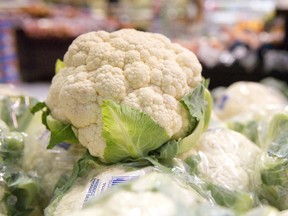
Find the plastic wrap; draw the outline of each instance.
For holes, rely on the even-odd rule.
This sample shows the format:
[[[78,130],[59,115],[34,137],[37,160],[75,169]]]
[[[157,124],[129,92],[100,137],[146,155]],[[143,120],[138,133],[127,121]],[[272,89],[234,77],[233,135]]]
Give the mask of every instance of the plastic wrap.
[[[186,170],[192,175],[196,175],[205,182],[201,185],[204,190],[209,191],[217,204],[234,209],[236,211],[244,212],[257,205],[258,201],[254,194],[254,184],[253,182],[256,163],[260,156],[261,152],[260,148],[243,135],[239,133],[226,128],[212,128],[201,135],[200,140],[192,151],[182,156],[186,164],[189,168]]]
[[[287,172],[288,168],[288,138],[287,140],[288,129],[287,98],[285,93],[286,87],[279,85],[278,88],[265,86],[264,84],[242,82],[234,84],[226,89],[219,89],[220,93],[216,91],[216,100],[218,103],[214,110],[217,110],[217,116],[224,121],[228,128],[239,132],[258,145],[261,152],[252,171],[252,181],[253,191],[258,200],[259,204],[264,205],[269,205],[280,210],[284,210],[288,209],[288,176]],[[223,133],[219,134],[223,138]],[[235,163],[235,159],[230,161]],[[271,86],[271,80],[269,82]],[[247,146],[244,152],[246,152]]]
[[[0,93],[0,119],[1,119],[12,129],[20,132],[24,131],[29,124],[33,116],[30,112],[29,108],[36,104],[37,100],[37,99],[25,95],[20,93],[20,89],[18,89],[10,85],[1,85],[0,88],[1,92]]]
[[[40,196],[39,192],[39,185],[37,179],[32,177],[28,175],[22,170],[21,165],[25,143],[25,134],[20,132],[10,131],[10,129],[5,122],[0,119],[0,186],[1,191],[0,198],[0,213],[6,215],[28,215],[33,212],[37,215],[35,212],[38,207],[39,203],[38,197]]]
[[[146,215],[177,216],[184,216],[189,215],[194,216],[205,216],[220,215],[232,216],[236,215],[233,211],[219,206],[213,206],[208,200],[203,197],[195,190],[183,179],[171,174],[157,172],[153,172],[140,177],[133,181],[113,188],[109,191],[101,196],[92,199],[82,210],[69,213],[72,215],[83,215],[87,216],[96,215],[115,215],[119,216],[134,215]]]
[[[259,160],[258,165],[256,172],[259,172],[260,177],[260,181],[257,185],[257,191],[262,202],[267,203],[281,210],[288,210],[288,111],[288,107],[284,110],[274,115],[268,125],[268,130],[263,139],[266,147],[263,152],[261,156],[261,160]]]
[[[7,215],[43,215],[43,209],[48,203],[52,195],[55,186],[60,178],[64,175],[69,175],[72,171],[74,163],[87,151],[83,148],[69,145],[62,143],[52,150],[47,150],[50,133],[41,122],[41,114],[31,115],[30,109],[38,100],[28,96],[19,89],[12,85],[0,85],[0,180],[0,185],[1,189],[0,200],[0,213]]]
[[[288,159],[281,159],[269,156],[267,154],[263,154],[261,159],[259,163],[259,167],[260,181],[257,185],[257,189],[258,195],[262,203],[268,204],[280,210],[288,210],[288,186],[287,182]]]
[[[225,123],[227,127],[241,133],[262,148],[265,148],[265,142],[264,137],[268,129],[267,125],[275,113],[284,109],[288,104],[288,99],[281,89],[275,87],[275,86],[252,82],[241,81],[233,84],[227,88],[220,88],[213,91],[212,95],[214,96],[215,104],[213,111],[217,117]]]
[[[155,172],[156,168],[149,165],[148,161],[127,163],[111,165],[103,164],[97,159],[87,154],[87,155],[80,160],[78,162],[75,166],[72,174],[69,178],[69,181],[64,183],[63,185],[58,185],[53,198],[48,206],[45,210],[45,215],[52,216],[69,215],[71,212],[81,210],[92,198],[99,196],[106,191],[115,186],[127,182],[151,172]]]
[[[229,87],[222,89],[222,91],[217,94],[216,100],[214,108],[215,114],[222,120],[228,120],[234,118],[238,116],[245,116],[244,114],[248,115],[247,118],[262,111],[269,110],[277,109],[281,109],[287,105],[288,105],[288,99],[277,89],[255,82],[242,81],[238,81],[230,85]]]

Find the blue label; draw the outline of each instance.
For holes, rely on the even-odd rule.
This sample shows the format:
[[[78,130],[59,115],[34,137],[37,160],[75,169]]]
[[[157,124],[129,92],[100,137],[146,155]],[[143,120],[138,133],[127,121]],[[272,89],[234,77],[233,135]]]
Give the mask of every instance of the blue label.
[[[112,179],[111,180],[108,188],[112,188],[110,187],[123,183],[130,181],[138,177],[139,176],[118,176],[116,177],[112,177]]]
[[[221,98],[219,104],[218,102],[218,107],[220,110],[224,109],[226,103],[229,97],[227,95],[223,95]]]
[[[85,204],[91,197],[95,196],[96,191],[98,187],[99,183],[100,180],[95,178],[92,180],[92,181],[88,191],[85,197],[84,202]]]

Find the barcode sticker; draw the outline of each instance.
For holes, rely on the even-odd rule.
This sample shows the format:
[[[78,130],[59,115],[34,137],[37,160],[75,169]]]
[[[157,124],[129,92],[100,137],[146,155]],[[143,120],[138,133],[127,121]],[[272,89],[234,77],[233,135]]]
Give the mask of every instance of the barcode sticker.
[[[120,176],[112,177],[111,182],[110,180],[109,188],[111,188],[113,186],[123,183],[130,181],[138,177],[139,175],[137,176]]]
[[[117,171],[117,175],[113,174],[113,171],[110,170],[110,172],[104,173],[95,177],[90,180],[87,186],[87,191],[84,200],[83,206],[91,199],[96,196],[112,187],[123,183],[128,182],[141,176],[147,173],[152,171],[154,169],[147,167],[149,168],[142,168],[144,169],[129,172],[125,172],[124,170],[119,171],[118,169]]]
[[[93,197],[94,197],[99,184],[100,179],[97,179],[95,178],[91,181],[90,186],[88,192],[86,194],[84,201],[84,203],[86,203]]]

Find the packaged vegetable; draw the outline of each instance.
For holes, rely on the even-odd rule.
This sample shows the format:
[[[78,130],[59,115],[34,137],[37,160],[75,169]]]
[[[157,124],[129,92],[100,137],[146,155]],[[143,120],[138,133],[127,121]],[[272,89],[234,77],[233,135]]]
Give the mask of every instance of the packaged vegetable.
[[[243,116],[247,115],[246,119],[255,114],[267,110],[281,109],[287,105],[288,105],[288,100],[284,94],[279,90],[271,86],[268,86],[257,82],[245,81],[238,81],[223,89],[216,94],[214,110],[216,115],[222,120],[228,120],[234,118],[238,116]]]
[[[288,99],[283,92],[271,85],[266,85],[262,83],[243,81],[238,81],[225,88],[219,88],[212,92],[215,101],[215,105],[213,108],[213,113],[229,128],[241,133],[262,148],[266,148],[263,138],[265,134],[267,134],[269,123],[274,114],[284,109],[288,104]]]
[[[193,150],[182,155],[181,154],[181,159],[185,161],[187,172],[200,178],[203,182],[201,187],[205,190],[209,191],[217,204],[233,209],[240,212],[245,212],[258,204],[258,201],[254,193],[254,170],[262,152],[260,148],[243,135],[230,129],[224,127],[216,128],[217,127],[209,129],[203,133]]]
[[[73,168],[74,162],[78,160],[86,151],[86,149],[76,146],[67,145],[63,143],[52,150],[47,150],[47,146],[49,141],[50,133],[41,122],[41,113],[33,115],[30,110],[39,100],[28,96],[15,87],[9,85],[8,90],[0,92],[0,176],[1,194],[0,199],[1,213],[8,215],[43,215],[43,209],[48,203],[52,195],[54,188],[60,177],[64,175],[69,175]],[[0,85],[0,89],[2,89],[3,85]]]
[[[53,198],[48,206],[45,210],[45,215],[52,216],[69,215],[71,212],[80,210],[90,202],[93,198],[97,197],[110,190],[111,188],[140,177],[149,173],[157,171],[156,167],[152,166],[148,161],[142,161],[109,165],[101,163],[98,158],[92,157],[89,153],[76,163],[72,174],[67,181],[63,181],[63,184],[59,183],[56,188]]]
[[[259,161],[257,171],[260,172],[260,177],[261,181],[258,185],[258,192],[261,200],[281,210],[288,210],[288,110],[286,106],[286,109],[281,112],[276,113],[269,123],[269,128],[268,132],[265,136],[266,148]]]
[[[171,216],[202,215],[211,215],[215,214],[220,215],[234,215],[232,210],[225,209],[225,210],[220,207],[213,207],[207,199],[202,196],[182,179],[168,173],[152,172],[126,183],[113,188],[102,195],[90,200],[84,208],[75,212],[71,211],[70,215],[83,215],[87,216],[96,215],[115,215],[119,216],[134,215],[152,215]]]

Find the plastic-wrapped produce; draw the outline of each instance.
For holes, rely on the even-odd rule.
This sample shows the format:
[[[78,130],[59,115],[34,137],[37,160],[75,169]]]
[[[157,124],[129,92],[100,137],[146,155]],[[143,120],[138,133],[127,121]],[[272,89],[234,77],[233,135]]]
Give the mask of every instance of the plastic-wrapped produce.
[[[18,163],[18,161],[22,156],[23,155],[24,143],[25,136],[23,133],[15,131],[10,131],[10,129],[6,124],[5,122],[0,119],[0,138],[1,136],[0,143],[0,155],[1,167],[12,162],[13,163]]]
[[[42,209],[41,211],[39,196],[40,198],[39,182],[34,178],[25,174],[25,173],[20,170],[16,170],[3,172],[3,170],[1,170],[2,179],[0,181],[0,188],[1,192],[0,197],[0,215],[24,215],[22,216],[31,215],[42,215]],[[13,168],[15,167],[10,166],[9,169]]]
[[[45,200],[45,205],[47,204],[53,193],[55,186],[59,179],[63,175],[69,176],[71,173],[75,162],[79,159],[85,154],[86,150],[79,145],[72,145],[65,143],[61,143],[53,149],[47,149],[50,137],[50,132],[42,125],[40,113],[33,117],[33,120],[25,132],[27,135],[25,138],[25,147],[23,151],[24,152],[22,160],[22,169],[27,173],[32,176],[37,178],[41,185],[41,193]]]
[[[149,165],[148,161],[138,162],[124,163],[112,165],[103,164],[98,159],[88,154],[78,161],[74,168],[73,174],[69,178],[69,180],[62,185],[58,185],[53,198],[50,204],[45,210],[45,215],[52,216],[69,215],[71,212],[79,210],[89,202],[94,197],[98,196],[113,186],[132,180],[151,172],[158,170],[154,167]]]
[[[48,203],[52,195],[55,186],[62,177],[71,173],[73,165],[76,159],[82,155],[80,151],[71,148],[70,150],[61,149],[50,151],[45,149],[42,143],[33,142],[31,143],[19,141],[17,136],[11,139],[10,134],[6,140],[0,143],[1,145],[0,153],[2,162],[0,169],[0,173],[3,178],[0,181],[1,185],[6,188],[5,196],[1,197],[0,202],[3,208],[9,208],[7,215],[13,215],[17,212],[24,215],[28,215],[35,210],[40,209],[39,215],[42,215],[41,211]],[[28,154],[30,149],[32,154]],[[17,147],[22,146],[21,149]]]
[[[32,97],[30,97],[22,93],[21,93],[20,89],[19,89],[12,85],[8,85],[2,84],[4,85],[0,85],[0,119],[2,119],[9,127],[10,128],[17,131],[23,132],[30,123],[31,119],[32,121],[33,116],[30,111],[30,108],[38,102],[38,100]]]
[[[202,196],[181,178],[179,178],[174,175],[166,173],[152,172],[136,179],[126,184],[119,185],[119,187],[115,187],[108,191],[104,194],[93,199],[81,210],[69,213],[69,214],[74,216],[79,215],[87,216],[96,215],[102,216],[109,215],[121,216],[134,215],[138,215],[145,216],[143,215],[180,216],[197,216],[206,216],[219,215],[232,216],[236,215],[233,211],[219,206],[215,206]]]
[[[260,178],[261,180],[258,185],[258,190],[259,196],[262,202],[267,202],[271,205],[281,210],[288,210],[288,110],[288,106],[285,110],[274,115],[269,125],[269,129],[264,139],[266,143],[267,149],[262,155],[258,165],[259,165]]]
[[[214,90],[213,94],[215,101],[215,105],[213,110],[217,117],[221,120],[231,129],[241,133],[247,137],[262,148],[265,148],[264,144],[263,135],[267,133],[268,128],[267,126],[273,115],[284,108],[288,104],[288,100],[284,93],[273,86],[254,82],[239,81],[231,85],[227,88],[221,88]]]
[[[29,176],[24,173],[21,168],[21,159],[23,155],[23,151],[25,143],[24,138],[25,134],[15,131],[10,131],[10,129],[5,122],[0,119],[0,176],[0,213],[6,215],[28,215],[32,212],[37,215],[35,212],[38,208],[39,203],[37,198],[40,196],[39,191],[39,185],[37,179]]]
[[[261,149],[242,134],[223,127],[224,128],[212,128],[202,134],[199,141],[192,151],[181,156],[189,167],[190,173],[197,176],[205,182],[202,185],[203,189],[209,191],[215,200],[217,204],[234,209],[238,211],[245,212],[258,203],[253,194],[254,185],[253,181],[256,162],[259,158],[261,153]]]
[[[83,147],[70,146],[64,143],[58,145],[54,150],[46,150],[49,140],[50,133],[41,122],[41,114],[32,115],[30,109],[38,100],[28,96],[13,86],[5,85],[1,85],[0,100],[0,183],[1,187],[0,204],[0,212],[5,215],[43,215],[43,209],[48,203],[52,195],[55,186],[59,179],[64,175],[70,175],[75,161],[79,159],[86,151]]]
[[[215,102],[214,110],[217,116],[222,120],[228,120],[244,114],[251,115],[258,113],[264,110],[271,110],[285,107],[288,103],[287,98],[278,90],[270,86],[270,87],[266,86],[266,85],[255,82],[242,81],[238,81],[230,85],[230,86],[223,90],[221,94],[219,92]]]

